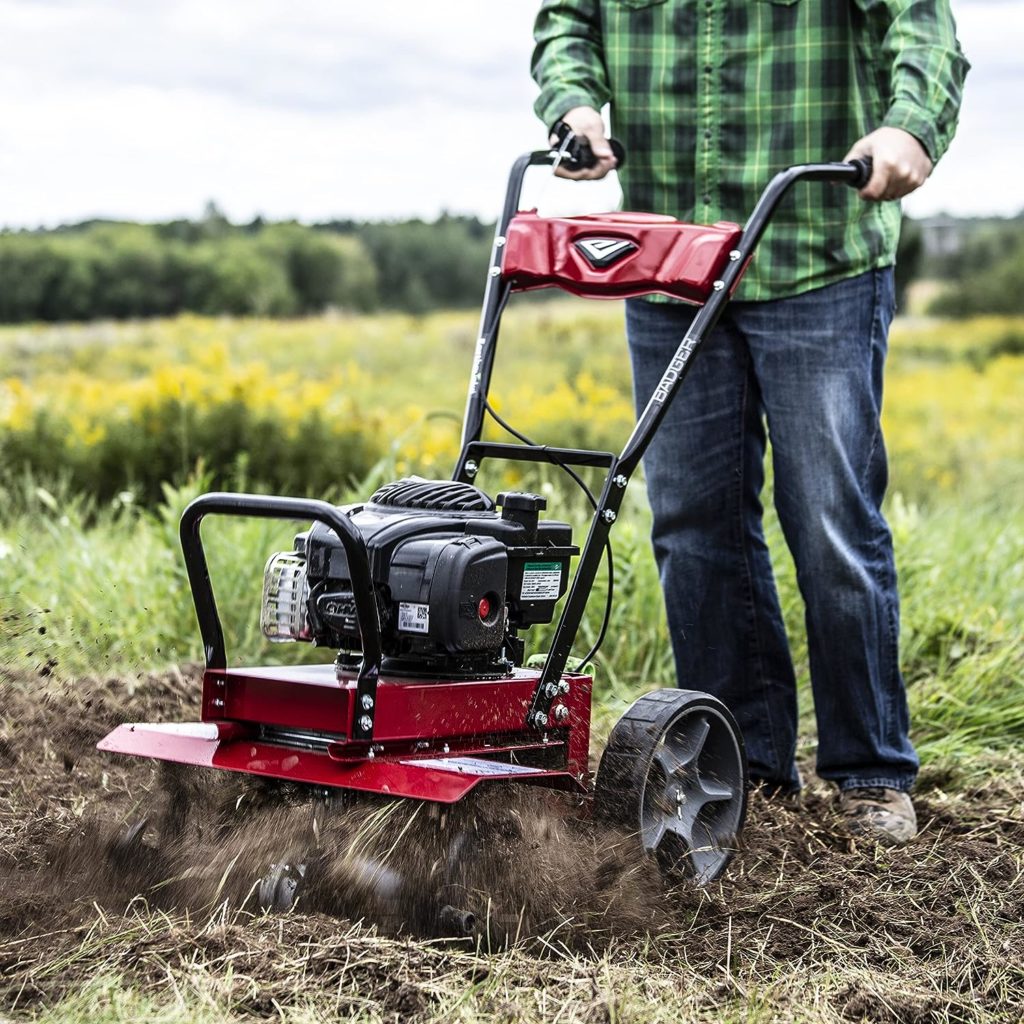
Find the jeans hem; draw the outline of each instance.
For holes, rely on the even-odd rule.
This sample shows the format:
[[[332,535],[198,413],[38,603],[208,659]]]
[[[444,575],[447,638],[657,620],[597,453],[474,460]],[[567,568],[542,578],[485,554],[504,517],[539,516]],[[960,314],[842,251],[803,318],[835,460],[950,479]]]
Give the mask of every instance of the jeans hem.
[[[903,792],[909,792],[912,788],[916,779],[912,778],[885,777],[876,776],[864,778],[845,778],[840,781],[836,780],[840,791],[844,792],[852,789],[873,788],[884,788],[897,790]]]

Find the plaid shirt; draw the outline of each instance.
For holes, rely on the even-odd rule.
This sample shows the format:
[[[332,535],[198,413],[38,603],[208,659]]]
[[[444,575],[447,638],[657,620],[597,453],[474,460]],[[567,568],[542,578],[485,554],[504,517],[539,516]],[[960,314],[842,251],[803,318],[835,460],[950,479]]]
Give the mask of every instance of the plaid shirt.
[[[905,129],[918,139],[934,162],[944,153],[955,131],[964,77],[969,66],[957,42],[948,0],[544,0],[536,20],[533,74],[541,90],[534,109],[548,127],[573,107],[611,105],[614,130],[630,157],[620,176],[627,208],[668,214],[706,224],[722,219],[743,223],[772,174],[790,164],[841,159],[857,139],[883,125]],[[782,202],[739,289],[739,299],[765,300],[791,295],[894,262],[900,219],[899,202],[864,203],[852,189],[802,182]]]

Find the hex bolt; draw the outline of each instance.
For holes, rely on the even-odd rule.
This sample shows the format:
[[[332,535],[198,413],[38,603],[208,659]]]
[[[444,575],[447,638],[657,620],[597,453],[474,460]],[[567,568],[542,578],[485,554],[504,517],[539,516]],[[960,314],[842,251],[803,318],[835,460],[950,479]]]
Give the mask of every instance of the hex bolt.
[[[506,243],[506,236],[497,236],[495,240],[495,246],[499,248],[504,246]]]
[[[602,518],[605,522],[610,524],[615,522],[617,518],[616,512],[610,508],[605,508],[602,513]]]
[[[489,273],[491,277],[496,278],[501,275],[501,268],[498,266],[492,266]]]
[[[466,462],[464,469],[465,474],[471,479],[475,477],[479,470],[478,464],[473,459]]]
[[[373,725],[373,719],[368,715],[363,714],[359,720],[359,727],[362,732],[371,732]]]
[[[369,711],[374,707],[374,698],[369,694],[363,694],[361,698],[361,705],[364,710]]]
[[[718,280],[713,283],[713,287],[714,291],[718,292],[724,289],[725,286],[723,280]]]
[[[616,487],[623,489],[627,486],[628,480],[624,474],[618,474],[613,478],[613,482]]]
[[[734,249],[729,252],[729,260],[733,262],[737,261],[741,258],[742,254],[739,249]]]
[[[536,727],[545,727],[548,723],[548,715],[541,711],[534,712],[533,723]]]
[[[565,695],[569,693],[570,689],[570,685],[568,681],[563,679],[559,682],[558,686],[558,690],[559,694]]]
[[[554,710],[554,717],[556,722],[563,723],[569,718],[569,709],[564,705],[559,704]]]
[[[544,691],[546,698],[552,699],[557,696],[559,689],[557,683],[551,682],[546,685]]]

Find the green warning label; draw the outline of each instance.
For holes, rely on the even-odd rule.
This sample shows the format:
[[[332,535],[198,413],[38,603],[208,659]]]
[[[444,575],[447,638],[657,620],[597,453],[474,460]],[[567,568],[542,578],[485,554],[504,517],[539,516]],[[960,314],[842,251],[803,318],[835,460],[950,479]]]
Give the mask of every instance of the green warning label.
[[[557,562],[529,562],[524,565],[523,581],[521,595],[521,600],[553,600],[558,598],[561,579],[561,565]]]

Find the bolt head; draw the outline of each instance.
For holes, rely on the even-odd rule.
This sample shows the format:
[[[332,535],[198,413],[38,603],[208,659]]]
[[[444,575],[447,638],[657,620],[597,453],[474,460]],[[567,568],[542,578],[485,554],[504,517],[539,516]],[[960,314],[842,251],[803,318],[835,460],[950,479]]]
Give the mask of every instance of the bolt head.
[[[369,694],[363,694],[361,698],[361,705],[363,709],[369,711],[374,707],[374,698]]]
[[[617,518],[616,512],[609,508],[605,508],[602,513],[602,519],[608,524],[615,522]]]
[[[545,727],[548,723],[548,715],[539,711],[534,714],[533,724],[538,727]]]
[[[559,693],[558,685],[553,682],[546,684],[544,692],[548,698],[554,698]]]
[[[471,478],[475,477],[479,468],[477,463],[474,460],[470,460],[466,462],[464,469],[466,475]]]
[[[627,486],[628,480],[624,474],[618,474],[613,478],[613,482],[618,488],[622,489]]]
[[[558,692],[563,695],[568,694],[570,690],[570,685],[568,681],[563,679],[559,682],[558,687]]]
[[[359,726],[361,731],[366,732],[372,731],[373,722],[371,717],[368,715],[362,715],[359,720]]]
[[[557,723],[564,723],[569,717],[569,709],[564,705],[558,705],[554,710],[554,716]]]
[[[718,280],[713,283],[713,287],[714,291],[718,292],[724,289],[725,286],[723,281]]]

